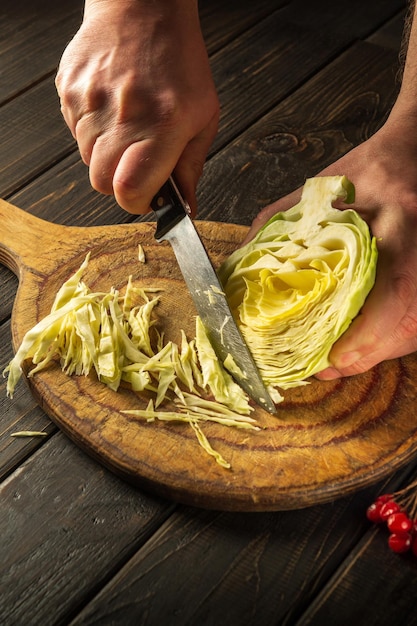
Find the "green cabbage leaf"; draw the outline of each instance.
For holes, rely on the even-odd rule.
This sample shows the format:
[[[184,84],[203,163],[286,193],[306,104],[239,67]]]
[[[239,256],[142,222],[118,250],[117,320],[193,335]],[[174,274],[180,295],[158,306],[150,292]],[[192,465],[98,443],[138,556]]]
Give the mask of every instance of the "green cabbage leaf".
[[[260,230],[253,240],[233,253],[220,268],[219,274],[233,313],[266,383],[271,389],[278,388],[284,389],[306,383],[306,379],[329,365],[329,353],[334,343],[346,330],[359,312],[375,281],[377,258],[376,240],[371,234],[368,226],[354,209],[339,210],[332,206],[337,198],[349,203],[354,201],[355,191],[353,184],[344,176],[307,178],[299,203],[287,211],[278,213]]]

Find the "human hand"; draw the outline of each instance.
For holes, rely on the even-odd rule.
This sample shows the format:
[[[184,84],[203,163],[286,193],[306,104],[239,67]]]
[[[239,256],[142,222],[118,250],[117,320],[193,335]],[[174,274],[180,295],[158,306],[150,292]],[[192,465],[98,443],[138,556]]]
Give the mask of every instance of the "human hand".
[[[219,104],[199,23],[197,2],[193,0],[155,0],[87,0],[83,22],[79,30],[64,52],[56,78],[56,83],[64,118],[78,144],[82,159],[89,167],[90,180],[93,187],[104,194],[113,194],[121,207],[132,213],[146,213],[153,197],[172,173],[195,215],[196,209],[196,188],[209,147],[217,132]]]
[[[354,183],[356,191],[355,203],[350,205],[367,221],[377,242],[379,252],[376,282],[360,313],[345,333],[335,344],[330,354],[331,367],[316,375],[320,379],[327,380],[362,373],[380,362],[405,355],[417,350],[417,147],[412,130],[401,128],[399,121],[389,120],[379,132],[320,173],[320,175],[345,175]],[[264,209],[255,219],[246,240],[250,240],[264,223],[276,212],[288,209],[299,201],[302,190],[297,190]],[[339,208],[347,208],[342,204],[335,204]]]

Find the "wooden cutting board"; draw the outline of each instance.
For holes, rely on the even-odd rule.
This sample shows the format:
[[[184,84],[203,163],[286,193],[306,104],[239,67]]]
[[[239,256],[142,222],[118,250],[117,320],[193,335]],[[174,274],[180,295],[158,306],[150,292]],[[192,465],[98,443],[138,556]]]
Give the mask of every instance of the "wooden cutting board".
[[[204,431],[211,443],[231,464],[231,469],[223,469],[199,447],[191,427],[186,425],[154,423],[148,424],[126,415],[123,410],[146,407],[148,399],[125,389],[115,393],[91,377],[67,377],[56,364],[28,380],[33,395],[52,420],[78,445],[102,463],[126,479],[152,492],[187,504],[225,510],[260,511],[299,508],[328,501],[380,480],[407,462],[417,451],[417,359],[415,355],[382,364],[363,375],[331,382],[312,381],[310,385],[287,391],[275,417],[256,407],[254,415],[263,429],[254,433],[212,424],[205,426]],[[184,329],[190,340],[194,335],[194,308],[169,245],[156,243],[153,236],[155,225],[147,223],[85,228],[60,226],[44,221],[0,200],[0,261],[18,274],[19,284],[12,316],[12,336],[15,349],[20,345],[24,333],[48,313],[58,288],[80,266],[89,250],[92,256],[84,280],[93,290],[108,290],[112,287],[123,288],[130,274],[137,285],[163,288],[158,309],[159,325],[170,339],[180,343],[180,330]],[[246,231],[245,227],[222,223],[196,222],[215,267],[240,244]],[[138,263],[138,243],[144,247],[146,263]]]

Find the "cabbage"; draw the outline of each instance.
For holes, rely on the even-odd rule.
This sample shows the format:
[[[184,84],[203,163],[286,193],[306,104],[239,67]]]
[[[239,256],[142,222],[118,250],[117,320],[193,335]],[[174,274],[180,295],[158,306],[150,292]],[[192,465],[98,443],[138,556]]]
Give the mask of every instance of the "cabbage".
[[[156,394],[145,409],[123,411],[139,419],[187,423],[192,429],[201,447],[223,467],[230,468],[230,464],[212,447],[201,427],[201,423],[213,422],[230,427],[258,430],[255,419],[249,417],[252,410],[248,397],[217,359],[200,318],[196,316],[196,337],[189,342],[181,329],[181,346],[171,341],[165,342],[163,333],[157,330],[153,312],[161,297],[150,298],[148,294],[160,289],[134,287],[129,276],[124,298],[113,288],[108,292],[92,292],[81,279],[89,260],[89,253],[82,265],[61,287],[57,293],[50,312],[26,333],[18,350],[2,374],[8,377],[6,392],[12,398],[16,386],[23,373],[22,363],[29,358],[34,365],[27,376],[32,377],[50,365],[52,361],[59,361],[62,371],[69,375],[87,375],[94,371],[97,379],[116,392],[122,382],[129,384],[134,392],[150,392]],[[175,403],[175,410],[161,410],[165,401]],[[151,341],[150,329],[155,326],[156,341]],[[210,395],[213,399],[202,398],[202,394]],[[14,436],[24,436],[21,432]],[[139,297],[139,304],[134,303]]]
[[[344,176],[307,178],[299,203],[287,211],[278,213],[261,229],[253,240],[233,253],[220,268],[219,276],[237,322],[260,370],[263,379],[270,388],[278,387],[282,389],[306,383],[306,379],[330,365],[328,356],[333,344],[346,330],[361,308],[375,281],[377,258],[376,242],[364,220],[353,209],[339,210],[331,205],[337,198],[352,203],[355,195],[354,185]]]

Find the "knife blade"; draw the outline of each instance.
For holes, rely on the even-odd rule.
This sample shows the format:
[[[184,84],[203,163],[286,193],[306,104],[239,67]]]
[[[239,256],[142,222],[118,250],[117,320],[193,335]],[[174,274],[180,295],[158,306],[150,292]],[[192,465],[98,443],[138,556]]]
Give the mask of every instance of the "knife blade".
[[[230,354],[236,366],[230,373],[251,398],[270,413],[276,413],[276,407],[267,390],[251,353],[236,323],[215,270],[190,216],[189,206],[180,193],[172,177],[171,177],[151,202],[151,207],[156,215],[157,223],[155,234],[157,241],[167,240],[171,245],[187,286],[214,350],[222,363]]]

